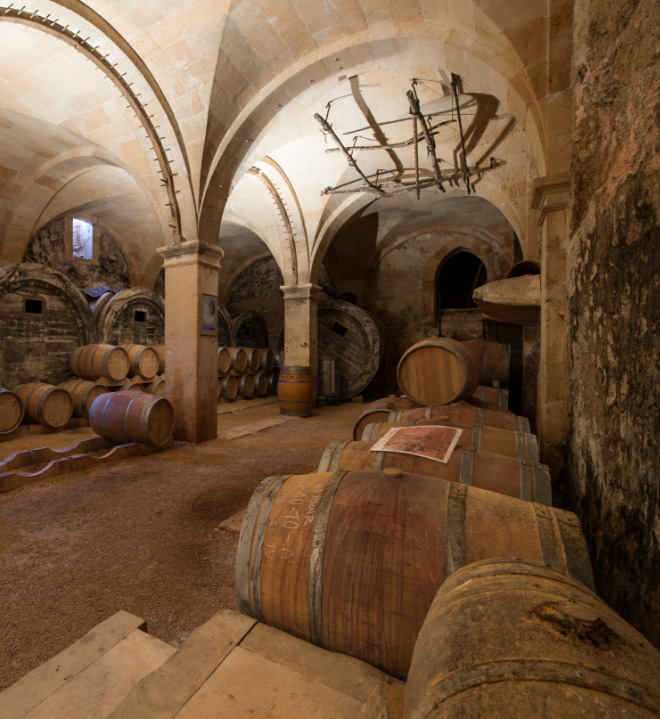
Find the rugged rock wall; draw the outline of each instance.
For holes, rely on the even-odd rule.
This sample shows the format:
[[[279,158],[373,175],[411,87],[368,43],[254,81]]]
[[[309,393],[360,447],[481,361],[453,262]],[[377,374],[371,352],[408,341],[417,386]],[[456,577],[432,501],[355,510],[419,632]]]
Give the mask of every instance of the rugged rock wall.
[[[575,4],[575,53],[573,68],[576,137],[571,238],[568,249],[569,258],[571,418],[568,495],[582,519],[588,539],[600,594],[620,613],[660,647],[660,522],[658,500],[660,477],[658,382],[660,375],[660,256],[658,216],[660,205],[660,26],[657,0],[586,0]]]

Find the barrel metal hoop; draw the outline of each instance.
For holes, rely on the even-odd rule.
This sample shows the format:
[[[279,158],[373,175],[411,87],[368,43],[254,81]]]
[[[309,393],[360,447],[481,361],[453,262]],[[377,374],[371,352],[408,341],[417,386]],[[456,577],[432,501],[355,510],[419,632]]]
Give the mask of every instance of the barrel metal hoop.
[[[525,444],[526,435],[516,431],[515,436],[516,447],[517,455],[516,453],[517,458],[522,460],[531,461],[531,458],[528,459],[526,451]]]
[[[374,460],[372,464],[372,469],[375,471],[382,471],[386,455],[386,452],[382,451],[376,451],[375,454]]]
[[[146,440],[150,440],[148,428],[149,416],[154,406],[161,400],[154,396],[147,399],[143,408],[142,409],[139,422],[140,436]],[[138,395],[146,393],[137,392]]]
[[[482,425],[474,424],[472,432],[473,432],[472,437],[472,446],[476,449],[481,449],[481,444],[482,438],[481,434]]]
[[[394,422],[401,421],[403,418],[403,410],[398,410],[400,411],[392,411],[388,417],[388,422]]]
[[[432,411],[433,407],[428,405],[425,409],[424,415],[424,419],[431,419]]]
[[[552,506],[552,487],[549,469],[546,465],[537,463],[532,466],[534,467],[535,500],[537,503],[544,504],[548,506]]]
[[[28,417],[30,417],[29,406],[30,408],[30,401],[33,394],[36,390],[38,386],[39,383],[35,383],[35,386],[30,390],[26,400],[24,403],[26,413],[28,414]]]
[[[43,392],[39,398],[37,406],[37,416],[45,421],[45,419],[43,416],[43,411],[46,400],[50,395],[53,391],[52,387]]]
[[[532,464],[526,461],[520,461],[520,498],[525,501],[532,501]]]
[[[435,715],[432,710],[453,696],[485,685],[506,682],[543,682],[551,685],[564,684],[583,688],[614,697],[656,713],[658,709],[656,702],[647,689],[642,686],[599,670],[572,663],[548,660],[528,659],[494,661],[472,666],[467,670],[456,671],[441,679],[430,689],[418,708],[415,716],[426,716],[429,712]]]
[[[359,441],[368,441],[374,439],[373,434],[375,427],[379,428],[382,423],[371,423],[366,425],[363,431],[362,435],[359,439]]]
[[[447,505],[446,535],[446,577],[466,565],[466,509],[467,487],[451,481],[449,487]]]
[[[478,422],[477,423],[481,425],[485,425],[485,409],[483,408],[478,408],[477,411]]]
[[[292,475],[283,476],[271,476],[264,479],[255,490],[248,504],[242,525],[237,547],[236,562],[236,586],[239,609],[244,615],[252,616],[251,607],[251,600],[252,590],[249,571],[257,520],[265,515],[264,526],[268,522],[268,511],[264,515],[262,505],[263,499],[275,484],[279,482],[275,494],[276,495],[284,481]],[[257,565],[257,584],[259,575],[261,554],[254,553],[252,560],[252,566]],[[260,543],[263,545],[263,529]],[[268,507],[269,512],[272,505],[272,501]]]
[[[530,429],[529,419],[526,417],[518,417],[520,427],[519,431],[525,434],[531,433],[531,427]]]
[[[416,425],[417,420],[413,419],[409,420],[408,420],[405,426],[409,427],[413,426],[417,426]]]
[[[553,520],[553,510],[534,501],[531,505],[536,516],[536,523],[541,550],[543,563],[560,570],[559,552],[557,544],[558,539]]]
[[[472,485],[473,469],[476,449],[473,447],[462,447],[462,456],[460,473],[459,478],[459,483],[462,485]]]
[[[124,437],[127,438],[129,437],[128,424],[129,410],[133,403],[137,400],[141,393],[135,392],[135,397],[131,398],[124,410],[123,419],[123,425]],[[140,430],[142,426],[139,424]]]
[[[348,472],[342,471],[333,474],[329,479],[324,489],[319,503],[311,539],[308,572],[308,621],[310,642],[323,648],[323,587],[324,559],[329,522],[335,496],[339,486]]]
[[[538,444],[536,436],[530,433],[524,433],[525,441],[526,446],[528,455],[528,459],[535,464],[540,464],[540,459],[538,449]]]

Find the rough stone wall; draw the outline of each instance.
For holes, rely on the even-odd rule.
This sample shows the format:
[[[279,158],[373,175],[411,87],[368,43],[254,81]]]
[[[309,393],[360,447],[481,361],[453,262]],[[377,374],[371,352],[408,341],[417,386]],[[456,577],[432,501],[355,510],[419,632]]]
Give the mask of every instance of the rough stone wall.
[[[280,289],[283,284],[283,278],[275,260],[271,256],[256,261],[248,266],[233,283],[228,294],[228,300],[225,305],[228,312],[234,317],[248,311],[257,312],[265,321],[268,331],[269,342],[273,349],[277,349],[277,341],[284,327],[284,302]]]
[[[106,285],[116,290],[131,286],[130,269],[122,251],[116,241],[106,232],[95,225],[94,232],[94,241],[98,243],[98,264],[85,259],[66,257],[65,226],[65,218],[60,218],[51,221],[35,233],[26,249],[23,261],[43,264],[64,274],[81,289],[89,288],[101,285]]]
[[[660,265],[658,212],[660,208],[660,26],[657,0],[586,0],[575,5],[573,81],[575,108],[575,140],[572,224],[568,252],[569,259],[571,422],[568,456],[567,496],[584,523],[600,594],[629,621],[660,647],[660,523],[658,498],[660,481],[658,382],[660,375]]]

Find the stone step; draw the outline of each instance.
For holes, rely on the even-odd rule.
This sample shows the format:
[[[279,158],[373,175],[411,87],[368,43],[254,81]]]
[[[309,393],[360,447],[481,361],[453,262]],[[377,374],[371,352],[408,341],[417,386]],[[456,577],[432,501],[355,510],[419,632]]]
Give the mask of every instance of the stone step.
[[[127,612],[120,611],[94,628],[75,643],[31,672],[0,694],[0,718],[9,719],[104,719],[123,699],[135,684],[154,671],[177,652],[174,648],[145,633],[145,621]]]

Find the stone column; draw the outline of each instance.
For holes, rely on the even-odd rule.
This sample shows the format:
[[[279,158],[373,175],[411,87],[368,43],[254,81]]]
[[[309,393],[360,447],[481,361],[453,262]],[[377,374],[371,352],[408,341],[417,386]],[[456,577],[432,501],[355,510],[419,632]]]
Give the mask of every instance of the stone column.
[[[321,288],[313,284],[286,285],[280,288],[283,293],[284,301],[285,356],[284,363],[288,366],[311,366],[315,388],[316,386],[318,365],[317,352],[317,310],[318,298]]]
[[[570,179],[566,176],[540,178],[535,183],[532,207],[541,211],[539,223],[541,228],[541,292],[540,347],[538,386],[538,433],[542,462],[549,466],[554,485],[561,481],[566,461],[566,448],[568,424],[568,353],[567,349],[568,327],[567,270],[567,251],[570,192]]]
[[[195,241],[189,241],[158,249],[164,260],[166,293],[165,302],[165,356],[166,396],[173,404],[175,416],[175,440],[197,443],[217,438],[217,300],[219,261],[223,255],[222,248]],[[215,319],[215,325],[203,324],[202,307],[202,294],[207,308],[215,300],[215,318],[207,317],[207,321]]]

